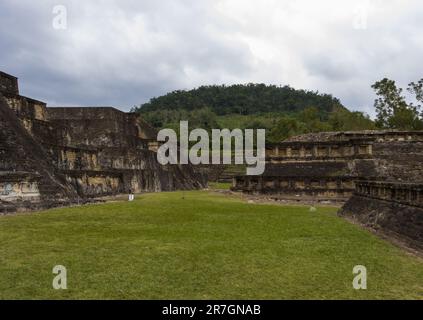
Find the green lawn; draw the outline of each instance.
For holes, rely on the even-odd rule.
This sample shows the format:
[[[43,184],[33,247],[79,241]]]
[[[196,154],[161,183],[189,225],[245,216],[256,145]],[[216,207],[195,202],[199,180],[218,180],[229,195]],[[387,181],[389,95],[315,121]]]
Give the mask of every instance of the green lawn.
[[[321,207],[311,213],[308,207],[248,204],[238,199],[203,191],[189,192],[161,193],[138,196],[135,202],[120,202],[52,210],[37,214],[0,217],[0,298],[35,298],[39,299],[80,298],[100,299],[107,298],[127,299],[312,299],[423,298],[423,261],[411,256],[386,242],[336,216],[336,208]],[[52,290],[52,267],[59,264],[66,266],[68,271],[68,290]],[[367,290],[356,291],[352,287],[354,265],[366,265],[368,274]]]

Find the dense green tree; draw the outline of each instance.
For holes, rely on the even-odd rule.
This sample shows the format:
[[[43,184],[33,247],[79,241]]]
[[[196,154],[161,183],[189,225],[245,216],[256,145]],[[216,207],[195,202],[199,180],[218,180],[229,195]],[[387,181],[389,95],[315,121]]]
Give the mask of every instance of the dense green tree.
[[[242,126],[242,129],[263,129],[270,130],[272,126],[270,126],[268,122],[267,123],[264,119],[258,118],[256,118],[249,121],[245,121]]]
[[[351,112],[344,110],[340,110],[337,112],[330,114],[328,122],[331,127],[333,131],[349,131],[368,130],[372,130],[376,129],[375,123],[369,118],[369,116],[357,111]]]
[[[423,122],[419,113],[419,106],[407,102],[404,96],[402,95],[403,89],[397,87],[395,81],[385,78],[372,85],[378,97],[375,101],[375,105],[377,116],[376,125],[381,128],[390,129],[413,130],[421,130],[423,127]],[[412,82],[409,86],[408,91],[415,94],[418,101],[421,101],[422,85],[422,80],[416,84]]]
[[[217,122],[217,117],[215,113],[209,108],[205,107],[207,108],[203,108],[194,110],[187,115],[186,119],[179,119],[182,120],[188,120],[190,129],[201,128],[210,131],[215,128],[219,128],[219,126]]]
[[[178,110],[180,109],[172,110],[159,110],[151,112],[144,113],[143,116],[145,120],[158,129],[163,128],[168,128],[173,127],[181,121],[189,121],[189,125],[190,129],[198,128],[202,128],[208,130],[215,128],[219,128],[217,121],[217,117],[215,113],[209,108],[202,108],[200,109],[196,109],[190,112],[186,110]]]
[[[307,131],[305,124],[292,117],[285,116],[287,117],[281,117],[275,125],[270,131],[268,135],[268,141],[273,142],[279,142],[288,138],[292,136],[297,135],[303,133]]]
[[[301,112],[299,114],[298,119],[304,124],[306,129],[305,129],[307,133],[316,132],[331,131],[331,127],[326,121],[322,121],[323,117],[323,115],[321,115],[316,107],[312,106],[305,109]]]
[[[408,91],[415,96],[417,102],[419,103],[423,103],[423,79],[421,79],[416,83],[413,82],[408,85]],[[418,104],[417,108],[421,108],[423,106],[419,105]]]

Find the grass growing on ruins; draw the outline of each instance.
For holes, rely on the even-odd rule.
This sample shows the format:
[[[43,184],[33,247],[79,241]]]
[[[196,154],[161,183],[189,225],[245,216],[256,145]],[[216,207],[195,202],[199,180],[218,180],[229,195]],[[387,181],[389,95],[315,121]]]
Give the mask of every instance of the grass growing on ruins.
[[[0,298],[68,299],[72,298],[197,299],[308,299],[423,298],[423,262],[384,241],[336,216],[336,208],[322,207],[311,213],[308,207],[248,204],[240,200],[211,192],[195,191],[139,195],[134,203],[120,202],[52,210],[42,213],[0,217]],[[59,264],[66,266],[68,271],[68,290],[57,291],[52,289],[52,267]],[[352,289],[353,267],[360,264],[366,266],[368,271],[368,290],[357,291]]]
[[[232,185],[232,183],[222,182],[209,182],[209,189],[214,190],[229,190]]]

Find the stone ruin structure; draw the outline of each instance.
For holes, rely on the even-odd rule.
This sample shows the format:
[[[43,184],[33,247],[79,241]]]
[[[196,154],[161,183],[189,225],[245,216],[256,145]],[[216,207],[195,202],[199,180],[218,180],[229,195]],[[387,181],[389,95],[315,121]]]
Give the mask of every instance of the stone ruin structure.
[[[339,213],[342,216],[350,218],[367,226],[381,231],[390,237],[399,238],[410,246],[423,250],[423,183],[408,183],[377,181],[360,181],[356,183],[356,190],[352,197],[346,202]]]
[[[301,135],[267,147],[266,154],[266,169],[262,176],[234,176],[232,189],[251,194],[260,194],[276,200],[317,201],[338,201],[345,202],[340,215],[349,217],[363,224],[393,235],[397,235],[413,246],[423,247],[423,131],[360,131],[358,132],[332,132]]]
[[[207,180],[201,170],[188,165],[176,165],[162,166],[156,160],[157,143],[155,130],[146,123],[137,114],[125,113],[110,107],[64,108],[47,108],[45,103],[19,95],[18,79],[0,71],[0,213],[14,212],[20,210],[45,208],[86,202],[99,197],[129,192],[158,191],[201,188],[207,186]],[[261,194],[274,199],[283,200],[340,201],[345,202],[339,214],[406,241],[412,246],[423,250],[423,132],[381,131],[362,131],[358,132],[334,132],[302,135],[268,146],[266,154],[266,170],[262,176],[234,176],[232,189],[246,193]]]
[[[0,72],[0,213],[31,209],[37,209],[90,201],[90,199],[129,192],[158,191],[167,191],[179,189],[195,189],[207,186],[207,178],[189,165],[177,165],[161,166],[156,159],[157,143],[155,130],[145,122],[138,114],[122,112],[112,107],[63,108],[47,108],[45,103],[20,95],[16,77]]]

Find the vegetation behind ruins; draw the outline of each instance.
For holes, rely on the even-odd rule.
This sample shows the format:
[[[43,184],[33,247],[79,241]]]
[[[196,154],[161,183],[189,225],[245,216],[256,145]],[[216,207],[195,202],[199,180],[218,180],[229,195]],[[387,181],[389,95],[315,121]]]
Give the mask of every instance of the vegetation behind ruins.
[[[374,105],[377,117],[373,122],[366,114],[356,111],[351,112],[336,98],[329,94],[323,94],[313,91],[297,90],[288,86],[283,87],[271,85],[255,84],[224,86],[204,86],[188,91],[182,90],[174,91],[160,97],[153,98],[148,102],[133,109],[133,111],[140,112],[147,121],[157,128],[169,128],[178,129],[180,120],[188,120],[192,129],[198,127],[207,129],[216,128],[267,129],[267,142],[277,142],[292,136],[305,133],[329,131],[347,131],[381,129],[416,130],[423,130],[423,114],[421,110],[423,101],[423,79],[416,82],[411,82],[407,87],[407,91],[412,100],[408,102],[403,93],[403,89],[398,87],[395,81],[385,78],[372,85],[376,95],[376,99]]]
[[[266,129],[268,142],[277,142],[293,135],[312,132],[375,129],[375,124],[366,115],[360,112],[351,112],[343,106],[339,100],[331,95],[318,93],[313,91],[297,90],[290,87],[267,86],[263,84],[247,84],[249,85],[215,86],[204,86],[188,91],[178,90],[157,98],[153,98],[148,102],[132,110],[142,113],[145,119],[157,128],[169,128],[178,129],[180,120],[189,120],[191,128],[201,127],[206,129],[217,128]]]
[[[385,78],[372,85],[377,97],[374,104],[377,113],[376,124],[379,128],[386,129],[413,130],[423,130],[423,78],[416,82],[412,82],[407,86],[408,98],[403,93],[403,88],[398,87],[395,81]]]
[[[238,198],[201,191],[146,194],[139,197],[133,202],[121,202],[57,209],[39,213],[0,217],[0,299],[180,299],[422,299],[423,265],[421,260],[407,254],[385,241],[337,216],[335,207],[318,207],[316,211],[310,211],[308,206],[289,206],[254,204],[244,202]],[[53,266],[60,264],[67,267],[68,290],[52,290]],[[354,290],[352,286],[354,265],[366,265],[368,275],[367,290]]]
[[[236,85],[228,86],[222,85],[202,86],[196,89],[187,91],[183,90],[174,91],[160,97],[151,99],[150,102],[146,103],[141,106],[142,112],[174,109],[191,111],[203,108],[209,108],[217,115],[239,114],[244,115],[248,115],[272,112],[295,113],[303,110],[311,105],[316,107],[320,112],[322,116],[333,111],[338,108],[344,108],[338,99],[326,94],[321,94],[317,92],[302,90],[297,90],[288,86],[281,87],[279,86],[259,84],[248,84],[246,85]]]

